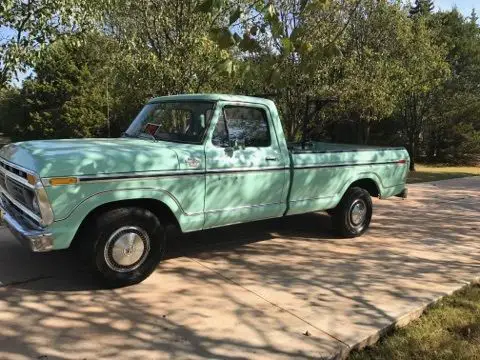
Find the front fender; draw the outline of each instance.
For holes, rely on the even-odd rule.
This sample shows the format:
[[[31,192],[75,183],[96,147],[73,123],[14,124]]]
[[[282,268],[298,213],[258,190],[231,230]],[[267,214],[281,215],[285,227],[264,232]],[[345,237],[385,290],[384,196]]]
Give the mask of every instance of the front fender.
[[[87,216],[98,207],[104,205],[128,200],[151,199],[160,201],[170,209],[176,218],[183,232],[198,230],[202,229],[204,221],[204,212],[192,213],[185,212],[178,200],[171,193],[166,190],[151,188],[137,188],[135,189],[118,189],[106,190],[92,194],[85,198],[72,209],[63,217],[55,220],[55,222],[50,226],[56,238],[54,249],[61,249],[68,248],[78,229]]]

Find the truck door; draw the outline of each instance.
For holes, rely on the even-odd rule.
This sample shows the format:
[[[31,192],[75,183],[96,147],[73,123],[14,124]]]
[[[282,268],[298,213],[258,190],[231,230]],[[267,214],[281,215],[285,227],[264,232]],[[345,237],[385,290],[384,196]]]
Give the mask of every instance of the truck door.
[[[259,104],[221,102],[216,123],[205,144],[206,165],[205,224],[206,228],[281,216],[285,208],[285,203],[282,194],[287,174],[287,159],[282,158],[278,143],[268,108]]]

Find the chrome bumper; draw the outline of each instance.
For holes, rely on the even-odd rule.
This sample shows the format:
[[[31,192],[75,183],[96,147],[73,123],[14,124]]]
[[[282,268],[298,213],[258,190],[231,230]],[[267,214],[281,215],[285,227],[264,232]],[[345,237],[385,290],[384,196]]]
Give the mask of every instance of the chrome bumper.
[[[1,216],[4,223],[18,240],[24,245],[34,252],[45,252],[53,250],[53,245],[54,239],[52,233],[40,228],[33,228],[27,225],[25,221],[22,221],[21,216],[15,213],[15,210],[7,208],[1,199],[0,200]]]

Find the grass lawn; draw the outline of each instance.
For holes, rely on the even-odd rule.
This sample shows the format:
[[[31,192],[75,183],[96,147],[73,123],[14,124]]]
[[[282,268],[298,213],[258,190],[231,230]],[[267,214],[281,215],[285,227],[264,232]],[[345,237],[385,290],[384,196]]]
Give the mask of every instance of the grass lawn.
[[[373,346],[360,351],[355,351],[351,353],[348,360],[382,359],[387,360],[435,360],[439,359],[448,360],[457,360],[466,359],[471,360],[480,359],[480,285],[472,285],[444,298],[427,310],[422,316],[405,327],[394,331],[390,336],[386,336]]]
[[[480,175],[480,166],[435,166],[416,164],[416,172],[410,172],[407,183],[413,183],[426,182],[440,180],[444,180],[454,178],[465,177],[469,176]]]

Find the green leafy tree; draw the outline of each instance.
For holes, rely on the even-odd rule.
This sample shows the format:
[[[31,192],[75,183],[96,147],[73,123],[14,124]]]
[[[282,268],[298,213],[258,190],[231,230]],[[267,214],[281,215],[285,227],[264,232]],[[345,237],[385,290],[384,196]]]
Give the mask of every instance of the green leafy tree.
[[[50,43],[63,36],[80,33],[94,24],[102,2],[95,2],[87,0],[1,0],[0,6],[0,87],[5,85],[19,71],[24,71],[33,65],[39,58],[42,50]]]
[[[344,61],[340,64],[339,71],[343,77],[339,83],[338,90],[341,100],[343,116],[354,122],[357,136],[351,140],[360,143],[367,143],[369,139],[370,129],[372,123],[388,117],[394,112],[401,94],[402,83],[406,69],[402,60],[404,49],[410,46],[409,37],[411,30],[411,22],[399,4],[391,4],[387,2],[369,1],[362,1],[352,19],[351,26],[346,33],[345,45],[343,49]]]
[[[470,124],[475,132],[480,129],[480,90],[478,86],[480,79],[480,29],[477,23],[465,18],[456,10],[434,14],[433,24],[437,30],[437,42],[444,44],[448,52],[446,58],[451,69],[451,76],[434,92],[430,114],[424,135],[427,160],[432,161],[447,162],[470,161],[479,155],[471,151],[462,155],[458,148],[462,146],[457,140],[462,138],[456,135],[460,130],[468,131]],[[465,138],[470,138],[467,133]]]
[[[11,133],[15,139],[25,139],[75,137],[93,137],[105,134],[108,126],[108,96],[106,85],[106,70],[109,59],[108,54],[111,47],[111,41],[103,36],[90,35],[77,46],[61,41],[56,42],[45,49],[42,56],[36,63],[34,69],[36,74],[25,81],[21,90],[21,103],[19,107],[23,116],[16,119],[11,119]]]
[[[229,52],[223,49],[222,42],[218,43],[211,39],[211,33],[217,30],[217,36],[223,38],[218,24],[226,20],[218,16],[214,18],[196,10],[199,4],[196,0],[179,0],[175,1],[159,0],[139,0],[134,2],[125,0],[118,2],[117,6],[107,13],[107,24],[112,35],[130,55],[128,67],[146,66],[144,58],[149,63],[152,71],[149,88],[154,89],[154,93],[158,95],[226,89],[229,87],[228,79],[234,72],[234,63]]]

